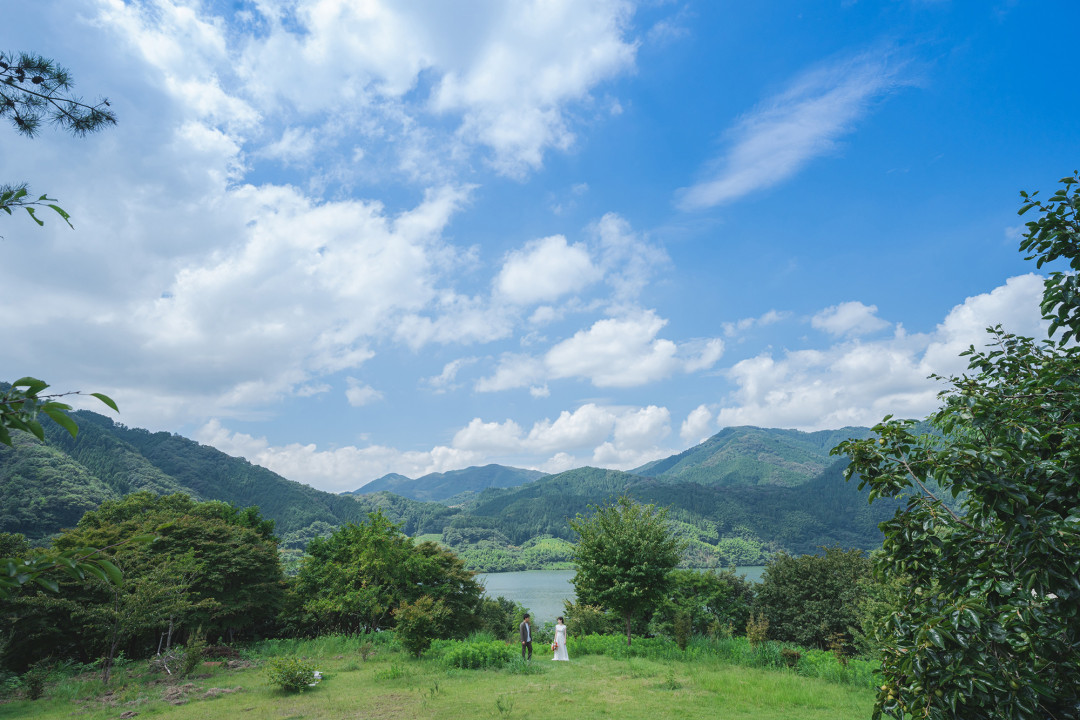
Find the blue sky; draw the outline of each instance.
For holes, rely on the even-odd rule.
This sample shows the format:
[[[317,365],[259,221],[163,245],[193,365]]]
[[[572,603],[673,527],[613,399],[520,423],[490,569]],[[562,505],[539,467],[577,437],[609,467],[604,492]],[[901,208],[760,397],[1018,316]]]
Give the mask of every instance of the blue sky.
[[[1069,75],[1080,6],[1064,0],[1037,3],[932,1],[754,2],[267,0],[44,0],[7,7],[0,46],[35,51],[68,66],[84,98],[109,97],[119,125],[82,140],[49,129],[31,141],[5,129],[0,177],[60,199],[76,228],[16,216],[2,220],[0,377],[36,375],[59,389],[107,392],[121,405],[120,423],[180,433],[325,490],[348,491],[388,472],[416,475],[494,462],[555,472],[585,464],[626,469],[683,450],[726,426],[747,424],[808,430],[874,424],[888,413],[919,418],[934,408],[939,388],[926,376],[962,371],[959,354],[993,324],[1037,336],[1041,279],[1019,253],[1018,191],[1052,189],[1078,166],[1080,103]]]

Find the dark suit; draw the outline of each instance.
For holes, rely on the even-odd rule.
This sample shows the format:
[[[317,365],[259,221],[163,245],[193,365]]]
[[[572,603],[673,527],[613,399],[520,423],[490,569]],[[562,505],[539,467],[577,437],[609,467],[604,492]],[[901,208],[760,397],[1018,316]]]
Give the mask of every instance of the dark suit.
[[[533,650],[532,645],[531,630],[528,622],[524,621],[519,625],[519,632],[522,644],[522,655],[523,659],[531,660]]]

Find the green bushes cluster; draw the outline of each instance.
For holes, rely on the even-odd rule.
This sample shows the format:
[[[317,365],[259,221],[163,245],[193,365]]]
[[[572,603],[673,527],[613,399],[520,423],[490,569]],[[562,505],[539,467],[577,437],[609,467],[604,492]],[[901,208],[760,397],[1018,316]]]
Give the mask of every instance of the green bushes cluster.
[[[278,687],[287,692],[302,692],[320,681],[320,676],[316,674],[316,668],[307,661],[294,657],[271,658],[266,667],[266,673],[269,683]]]
[[[429,651],[429,657],[436,657],[448,667],[471,669],[501,668],[513,659],[517,651],[517,647],[498,640],[478,638],[460,642],[450,641],[435,641]]]

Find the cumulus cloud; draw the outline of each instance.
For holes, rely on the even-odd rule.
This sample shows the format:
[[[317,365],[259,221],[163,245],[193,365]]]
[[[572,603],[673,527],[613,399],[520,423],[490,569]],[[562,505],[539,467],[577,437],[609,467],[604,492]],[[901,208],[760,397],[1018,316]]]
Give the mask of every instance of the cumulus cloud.
[[[701,442],[711,435],[713,415],[706,405],[702,404],[690,412],[682,424],[680,430],[680,437],[687,445],[691,446]]]
[[[569,245],[564,236],[558,235],[529,242],[523,250],[511,252],[507,257],[495,281],[495,289],[500,296],[511,302],[521,305],[553,301],[566,294],[576,292],[598,279],[600,272],[593,264],[589,252],[583,243]]]
[[[602,406],[589,402],[572,412],[564,411],[556,418],[537,421],[527,432],[514,421],[488,422],[475,418],[455,435],[451,446],[461,450],[507,456],[521,455],[548,456],[546,460],[537,464],[546,471],[556,472],[584,464],[591,464],[628,470],[672,451],[660,444],[670,433],[670,413],[666,408],[651,406],[642,408]]]
[[[216,420],[211,420],[196,433],[195,438],[205,444],[211,445],[228,454],[245,457],[250,461],[292,480],[305,483],[328,492],[342,492],[354,490],[375,479],[391,472],[399,473],[411,477],[419,477],[426,474],[464,468],[482,462],[483,455],[444,446],[437,446],[428,451],[402,451],[389,447],[374,445],[363,447],[350,446],[322,451],[314,444],[291,444],[283,446],[270,446],[266,439],[229,431]]]
[[[737,388],[716,415],[719,426],[752,425],[813,430],[851,425],[873,425],[887,414],[905,417],[922,418],[938,406],[937,393],[943,386],[927,378],[931,373],[946,376],[961,373],[967,365],[960,353],[971,346],[982,347],[986,342],[985,327],[1000,323],[1009,331],[1030,336],[1044,336],[1046,327],[1038,308],[1043,288],[1042,277],[1031,274],[1012,278],[995,290],[969,298],[953,309],[931,334],[909,335],[899,327],[891,338],[872,342],[846,340],[823,350],[789,351],[778,357],[769,352],[737,362],[726,374]]]
[[[904,64],[887,50],[879,50],[821,65],[801,75],[783,92],[769,99],[739,120],[727,133],[730,147],[724,155],[711,163],[700,182],[680,192],[678,203],[683,210],[698,210],[724,204],[787,180],[815,158],[833,152],[839,139],[849,133],[874,102],[899,86]]]
[[[873,333],[886,327],[890,324],[876,316],[878,306],[874,305],[869,306],[857,301],[850,301],[826,308],[812,317],[811,326],[835,336],[860,336]]]
[[[477,382],[476,389],[482,392],[503,390],[531,385],[547,380],[574,378],[586,379],[597,387],[634,387],[664,379],[677,372],[695,372],[712,367],[723,354],[723,341],[715,338],[679,344],[656,336],[667,322],[651,311],[637,311],[621,317],[598,320],[589,327],[554,345],[540,358],[524,354],[507,354],[502,357],[494,374]]]

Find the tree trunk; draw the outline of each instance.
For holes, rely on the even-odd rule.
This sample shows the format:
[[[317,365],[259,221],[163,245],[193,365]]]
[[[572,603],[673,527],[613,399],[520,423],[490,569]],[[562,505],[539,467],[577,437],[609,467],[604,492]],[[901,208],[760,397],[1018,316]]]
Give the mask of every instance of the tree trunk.
[[[120,635],[120,591],[118,587],[114,592],[114,621],[112,631],[112,637],[108,656],[103,666],[103,684],[108,684],[117,647],[119,643]]]
[[[168,634],[166,644],[166,651],[170,650],[171,644],[171,639],[173,635],[174,627],[174,617],[170,616],[169,624],[168,629]]]

